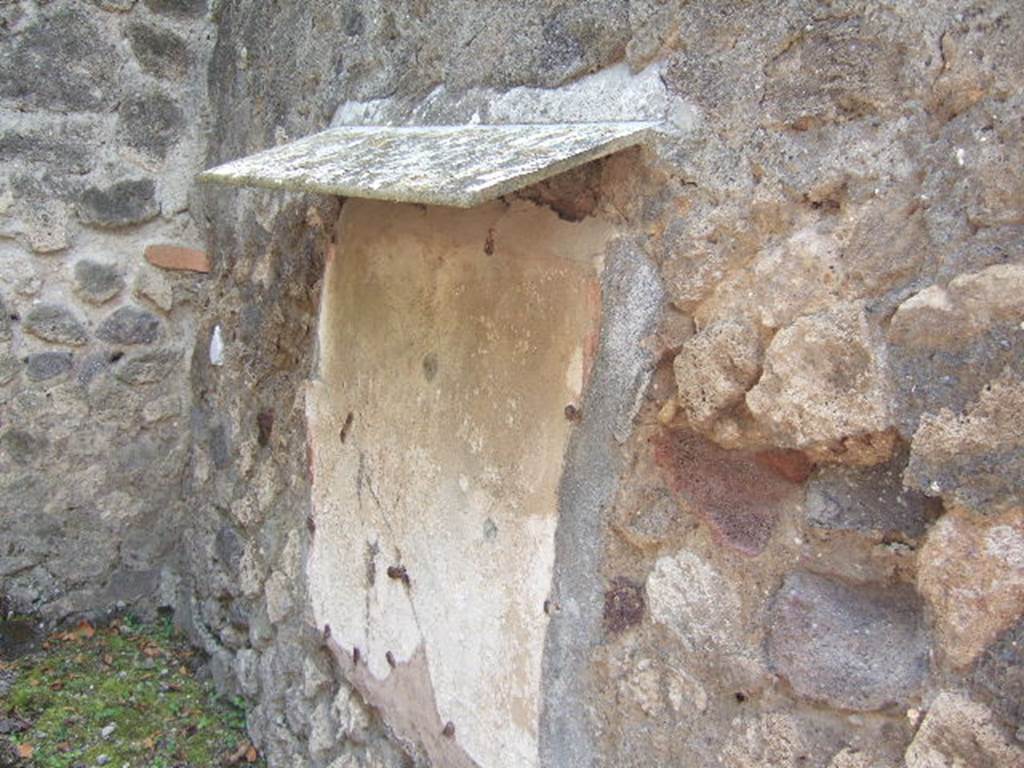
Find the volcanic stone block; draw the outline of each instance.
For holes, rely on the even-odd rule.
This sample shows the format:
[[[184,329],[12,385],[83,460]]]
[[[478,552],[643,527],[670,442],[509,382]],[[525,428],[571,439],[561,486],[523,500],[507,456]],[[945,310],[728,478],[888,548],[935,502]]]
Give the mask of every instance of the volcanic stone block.
[[[40,14],[29,27],[16,36],[7,31],[0,41],[0,59],[6,63],[0,69],[0,96],[12,99],[26,108],[62,111],[102,111],[116,100],[119,80],[116,76],[120,63],[120,57],[99,26],[83,11],[73,7]]]
[[[795,572],[788,575],[770,606],[767,649],[771,667],[788,681],[798,695],[842,709],[868,711],[906,700],[919,688],[928,670],[929,641],[925,629],[920,601],[910,587],[854,586],[809,573]]]
[[[72,354],[68,352],[49,351],[30,355],[27,360],[26,375],[31,381],[43,381],[54,378],[70,370],[72,363]]]
[[[76,263],[74,269],[77,291],[82,298],[93,304],[103,304],[116,296],[125,286],[124,278],[116,266],[85,259]]]
[[[837,466],[827,466],[819,469],[808,483],[805,508],[808,522],[818,528],[884,533],[897,533],[913,538],[922,536],[927,524],[941,513],[941,503],[918,492],[904,489],[902,481],[906,460],[906,455],[893,462],[868,468],[853,468]]]
[[[130,97],[123,101],[118,111],[122,132],[128,145],[133,148],[157,158],[163,158],[179,136],[184,124],[184,113],[175,101],[162,93],[155,91]]]
[[[151,313],[134,306],[125,306],[118,309],[106,318],[100,325],[97,331],[98,338],[109,343],[126,345],[149,344],[156,340],[159,334],[160,322],[158,318]]]
[[[186,73],[188,68],[188,50],[185,40],[172,32],[139,23],[130,26],[127,31],[133,52],[142,69],[152,75],[166,79],[183,77]]]
[[[942,692],[934,701],[925,719],[907,750],[905,757],[907,768],[957,768],[961,767],[1016,768],[1024,764],[1024,748],[1014,743],[995,723],[988,708],[957,692]]]
[[[1024,727],[1024,616],[987,648],[978,659],[973,672],[972,681],[975,693],[989,704],[995,714],[1005,721],[1016,731]]]
[[[102,228],[117,228],[142,223],[156,217],[160,211],[156,198],[156,189],[153,180],[149,179],[119,181],[107,187],[91,187],[85,190],[80,197],[78,209],[79,216],[83,222]]]
[[[25,331],[37,337],[47,341],[75,346],[83,345],[88,340],[88,333],[84,324],[76,318],[72,312],[62,305],[45,303],[34,306],[25,317],[23,327]]]

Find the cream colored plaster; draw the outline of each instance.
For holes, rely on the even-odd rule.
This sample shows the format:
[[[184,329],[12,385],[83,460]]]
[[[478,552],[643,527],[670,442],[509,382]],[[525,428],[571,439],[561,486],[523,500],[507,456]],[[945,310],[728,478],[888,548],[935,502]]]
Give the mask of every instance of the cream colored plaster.
[[[331,627],[332,644],[344,655],[358,647],[365,673],[380,681],[395,673],[385,655],[390,651],[400,670],[422,647],[437,707],[424,696],[419,731],[450,720],[456,726],[455,741],[484,768],[536,766],[542,654],[547,620],[543,607],[552,579],[558,486],[572,423],[563,412],[568,403],[578,403],[598,331],[600,307],[599,262],[613,229],[595,219],[570,224],[529,203],[491,203],[468,211],[350,200],[345,204],[337,229],[335,254],[326,270],[320,323],[320,369],[307,398],[314,478],[315,536],[307,568],[316,622]],[[404,565],[410,584],[386,576],[388,566]],[[402,722],[408,721],[408,701],[402,701]]]

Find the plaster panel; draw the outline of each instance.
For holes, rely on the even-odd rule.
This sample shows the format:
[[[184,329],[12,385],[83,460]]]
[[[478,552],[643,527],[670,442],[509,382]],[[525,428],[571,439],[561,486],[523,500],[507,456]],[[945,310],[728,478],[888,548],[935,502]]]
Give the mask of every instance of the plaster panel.
[[[319,329],[320,366],[307,398],[314,478],[315,532],[308,568],[313,609],[318,625],[331,627],[331,643],[352,683],[372,696],[400,737],[417,742],[439,764],[456,764],[421,735],[450,721],[469,765],[536,766],[542,654],[547,623],[543,607],[551,586],[558,489],[567,443],[574,425],[565,415],[566,404],[578,403],[593,357],[600,317],[600,260],[613,230],[595,218],[571,224],[529,203],[494,203],[467,210],[349,200],[344,206],[336,231],[337,250],[326,268]],[[400,674],[415,668],[418,682],[404,690]],[[401,566],[408,581],[387,570]],[[374,685],[394,676],[395,685]]]

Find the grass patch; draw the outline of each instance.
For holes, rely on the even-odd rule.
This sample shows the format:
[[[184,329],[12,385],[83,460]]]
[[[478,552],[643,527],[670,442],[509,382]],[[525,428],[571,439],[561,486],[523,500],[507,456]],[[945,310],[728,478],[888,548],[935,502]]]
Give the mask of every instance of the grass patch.
[[[245,714],[241,700],[231,701],[217,695],[209,682],[198,680],[193,673],[201,659],[175,632],[169,622],[146,626],[124,619],[98,630],[83,622],[74,630],[48,637],[41,651],[0,665],[14,679],[5,701],[0,701],[0,717],[9,743],[0,750],[0,765],[13,758],[13,765],[52,768],[105,765],[111,768],[204,768],[223,765],[263,765],[245,734]]]

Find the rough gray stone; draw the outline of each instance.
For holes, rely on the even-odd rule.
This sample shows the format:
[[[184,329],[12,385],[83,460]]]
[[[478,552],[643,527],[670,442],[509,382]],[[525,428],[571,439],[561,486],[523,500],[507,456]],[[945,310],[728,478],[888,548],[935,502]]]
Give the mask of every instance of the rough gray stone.
[[[77,290],[80,296],[92,304],[103,304],[118,295],[123,289],[126,283],[120,271],[116,266],[87,259],[82,259],[75,264],[74,273],[77,285]]]
[[[70,370],[72,366],[73,357],[70,352],[59,352],[54,351],[38,353],[31,355],[27,358],[26,369],[26,375],[29,380],[36,381],[45,381],[56,377]]]
[[[134,54],[142,69],[152,75],[167,79],[184,77],[188,69],[189,55],[185,40],[173,32],[136,22],[127,28],[127,34]]]
[[[184,125],[184,113],[175,100],[158,91],[152,91],[147,93],[130,97],[121,102],[118,112],[122,133],[128,146],[160,159],[164,158],[170,148],[178,138]]]
[[[941,513],[941,505],[935,500],[903,487],[903,474],[908,458],[904,455],[889,463],[868,468],[850,468],[838,466],[826,466],[817,470],[808,482],[805,508],[808,522],[817,527],[836,530],[850,530],[883,534],[897,533],[913,538],[921,537],[927,525]]]
[[[69,309],[61,305],[44,303],[34,306],[24,317],[23,327],[25,331],[47,341],[75,346],[83,345],[88,340],[89,335],[84,323],[77,319]]]
[[[971,681],[975,694],[989,705],[993,712],[1016,732],[1024,726],[1024,616],[985,650],[975,664]]]
[[[18,34],[7,33],[0,40],[0,58],[6,62],[0,70],[0,97],[11,99],[24,108],[63,111],[103,111],[116,100],[121,58],[101,29],[82,9],[72,7],[43,12],[25,29]]]
[[[137,179],[117,182],[105,187],[90,187],[83,192],[79,199],[78,212],[80,218],[83,222],[102,228],[117,228],[142,223],[153,219],[161,212],[156,199],[156,190],[154,182],[150,179]]]
[[[770,607],[767,649],[771,667],[788,681],[797,694],[842,709],[866,711],[905,701],[921,686],[928,669],[929,647],[920,600],[909,587],[886,588],[867,585],[853,586],[805,572],[795,572],[788,575]]]

